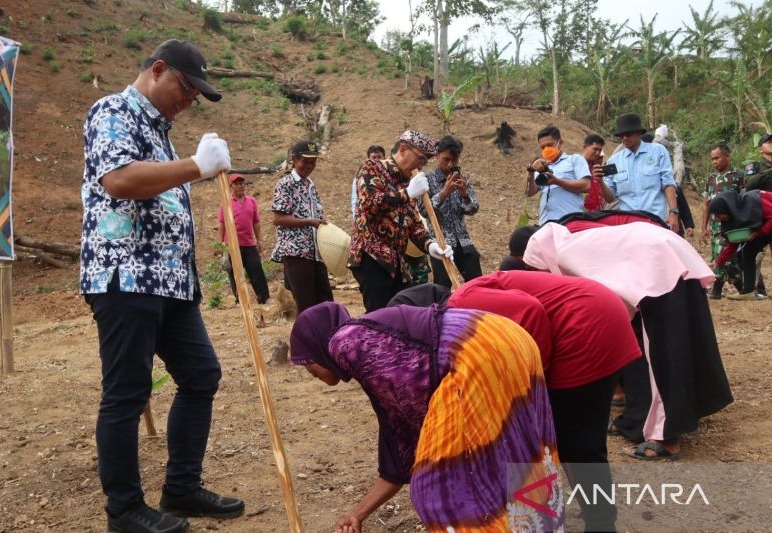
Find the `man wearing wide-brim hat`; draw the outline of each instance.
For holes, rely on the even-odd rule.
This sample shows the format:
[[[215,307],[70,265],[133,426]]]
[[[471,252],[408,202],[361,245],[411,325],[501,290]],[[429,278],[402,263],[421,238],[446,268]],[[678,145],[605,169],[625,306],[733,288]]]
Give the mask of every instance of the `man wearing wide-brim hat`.
[[[609,159],[608,164],[615,164],[618,173],[604,177],[604,182],[619,201],[619,209],[623,211],[643,210],[656,215],[674,231],[679,230],[679,211],[677,207],[676,187],[669,155],[665,147],[659,144],[643,142],[641,138],[646,130],[641,123],[640,117],[632,112],[618,116],[614,135],[619,138],[624,148],[616,153]]]

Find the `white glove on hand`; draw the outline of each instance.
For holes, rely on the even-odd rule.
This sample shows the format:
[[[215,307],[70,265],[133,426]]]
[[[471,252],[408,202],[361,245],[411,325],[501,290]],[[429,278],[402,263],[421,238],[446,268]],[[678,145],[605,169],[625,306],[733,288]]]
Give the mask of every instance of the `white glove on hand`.
[[[222,171],[227,171],[231,169],[231,162],[228,148],[225,140],[218,137],[217,133],[206,133],[202,137],[199,143],[196,154],[192,158],[198,169],[202,178],[206,178],[211,177]]]
[[[439,243],[432,241],[429,246],[428,251],[431,257],[440,260],[446,258],[452,261],[454,257],[453,249],[448,245],[443,249],[437,244]]]
[[[422,171],[413,177],[409,183],[406,189],[408,195],[412,200],[421,196],[425,193],[429,191],[429,187],[428,180],[426,176]]]

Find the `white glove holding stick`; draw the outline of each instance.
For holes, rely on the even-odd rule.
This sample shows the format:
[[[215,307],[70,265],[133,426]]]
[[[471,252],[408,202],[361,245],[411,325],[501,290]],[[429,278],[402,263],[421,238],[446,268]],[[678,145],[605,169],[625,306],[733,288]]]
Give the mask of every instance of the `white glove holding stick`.
[[[222,139],[218,137],[217,133],[206,133],[202,137],[199,143],[196,154],[192,158],[198,169],[202,178],[212,177],[222,171],[227,171],[231,169],[231,162],[227,143]]]
[[[429,187],[428,180],[426,176],[423,172],[419,172],[411,179],[406,189],[407,194],[411,199],[415,199],[421,196],[425,193],[429,191]]]
[[[429,246],[428,251],[431,257],[441,261],[446,258],[452,262],[454,255],[452,248],[447,244],[443,250],[436,241],[432,241]]]

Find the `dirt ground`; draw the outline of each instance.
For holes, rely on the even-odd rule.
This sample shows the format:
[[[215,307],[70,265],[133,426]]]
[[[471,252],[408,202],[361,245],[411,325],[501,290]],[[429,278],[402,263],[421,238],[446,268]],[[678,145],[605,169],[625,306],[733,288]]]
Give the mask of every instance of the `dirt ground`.
[[[96,328],[77,289],[78,265],[56,270],[23,255],[13,266],[13,317],[16,372],[0,382],[0,531],[47,531],[80,532],[104,530],[103,498],[97,474],[94,429],[100,391]],[[152,3],[140,0],[53,3],[33,0],[6,8],[3,23],[36,44],[31,55],[23,57],[16,81],[15,232],[44,240],[77,244],[80,232],[81,128],[87,107],[106,92],[120,90],[133,79],[135,60],[153,50],[150,41],[135,55],[115,44],[106,48],[99,39],[88,42],[96,58],[89,68],[101,77],[100,90],[80,81],[77,59],[82,52],[84,28],[94,28],[109,10],[117,11],[118,35],[129,27],[174,20],[177,25],[195,29],[201,23],[195,14],[167,11],[150,18],[139,15]],[[369,402],[356,385],[324,386],[301,369],[269,364],[268,376],[303,520],[308,532],[330,532],[337,518],[362,496],[376,474],[376,423]],[[288,529],[240,312],[227,296],[223,308],[204,310],[204,318],[224,369],[205,466],[206,486],[247,500],[246,516],[233,521],[193,520],[193,531],[274,532]],[[722,462],[772,463],[772,432],[771,301],[736,302],[710,301],[723,359],[736,401],[723,411],[702,421],[698,431],[683,438],[684,463]],[[528,109],[457,110],[452,119],[452,129],[467,145],[461,163],[480,196],[481,210],[468,224],[481,253],[485,272],[493,269],[506,250],[508,236],[523,206],[524,167],[536,153],[535,131],[553,121],[563,130],[567,151],[577,151],[588,129],[579,123]],[[313,173],[329,220],[348,230],[350,181],[370,144],[389,146],[407,126],[440,137],[441,124],[430,103],[418,100],[417,82],[405,90],[403,80],[355,74],[357,65],[374,66],[374,58],[361,55],[351,70],[315,77],[323,93],[321,104],[332,103],[339,118],[331,149]],[[171,135],[181,156],[192,154],[202,132],[217,131],[228,140],[235,166],[264,164],[304,134],[303,116],[310,108],[258,111],[249,93],[232,91],[216,106],[204,104],[201,110],[181,116]],[[170,383],[152,396],[159,437],[149,438],[141,427],[141,464],[148,503],[158,502],[165,460],[165,418],[175,388]],[[217,191],[212,181],[193,185],[200,271],[212,258],[216,233]],[[405,490],[365,522],[367,532],[415,531],[421,528]],[[274,303],[261,308],[267,326],[258,332],[266,359],[277,342],[286,340],[291,326]],[[288,75],[307,75],[306,57],[313,43],[290,43],[280,31],[261,35],[281,43],[288,56],[282,61]],[[491,143],[492,132],[505,119],[517,130],[513,155],[502,156]],[[257,195],[262,211],[267,214],[277,174],[249,178],[249,193]],[[357,315],[363,311],[357,290],[335,290],[335,297]],[[39,53],[47,46],[55,46],[63,69],[53,77]],[[609,438],[611,461],[629,461],[623,452],[630,445],[618,436]],[[231,46],[223,36],[201,35],[205,51]],[[268,41],[243,54],[271,65]],[[275,234],[267,216],[262,224],[265,250],[272,246]],[[700,209],[696,193],[689,194],[698,221]],[[50,19],[58,23],[59,33],[51,33]],[[772,281],[769,258],[763,272]],[[279,281],[270,282],[275,295]],[[344,67],[347,58],[335,58]]]

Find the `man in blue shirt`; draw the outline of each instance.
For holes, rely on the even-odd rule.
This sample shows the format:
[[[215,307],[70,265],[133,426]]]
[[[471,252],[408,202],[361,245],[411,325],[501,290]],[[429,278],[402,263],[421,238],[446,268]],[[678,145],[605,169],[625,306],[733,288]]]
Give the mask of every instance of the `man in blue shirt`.
[[[641,138],[645,131],[638,115],[631,113],[620,115],[617,119],[615,134],[620,139],[624,148],[616,153],[608,160],[608,164],[616,165],[617,173],[604,177],[605,183],[619,201],[619,209],[623,211],[643,210],[656,215],[668,225],[672,231],[679,232],[679,210],[677,206],[676,186],[672,171],[671,161],[666,148],[660,144],[643,142]]]
[[[176,115],[198,103],[199,96],[218,102],[222,97],[206,80],[206,62],[200,52],[188,41],[172,40],[163,42],[142,64],[138,78],[122,92],[106,96],[93,105],[84,124],[84,170],[82,192],[84,210],[81,251],[80,290],[91,307],[98,330],[102,377],[102,394],[96,429],[99,475],[106,498],[109,532],[172,533],[188,529],[186,516],[233,517],[243,514],[244,501],[220,496],[202,488],[202,464],[210,429],[213,400],[222,372],[198,308],[201,296],[196,268],[194,234],[189,181],[230,169],[230,157],[226,143],[213,132],[203,135],[195,156],[179,160],[168,136]],[[140,477],[138,455],[138,423],[151,395],[153,356],[157,353],[178,386],[168,419],[168,460],[159,511],[145,504]]]
[[[557,127],[550,125],[539,131],[537,137],[542,157],[535,160],[528,169],[527,195],[531,197],[540,192],[539,223],[541,225],[549,221],[556,221],[569,213],[582,212],[584,207],[582,194],[589,192],[591,185],[591,172],[585,159],[577,154],[570,155],[563,152],[561,134]],[[540,184],[536,180],[540,173],[546,180],[539,178]]]

